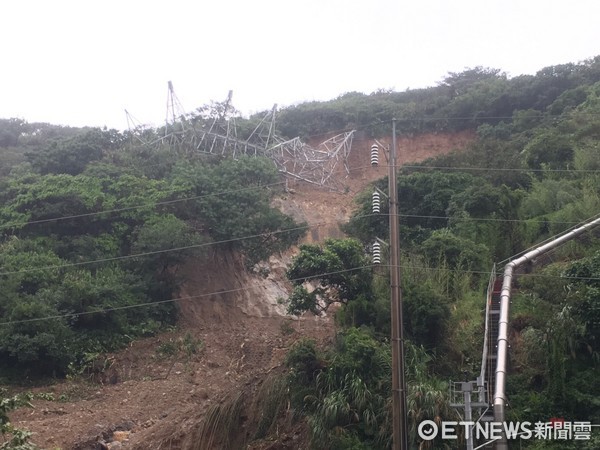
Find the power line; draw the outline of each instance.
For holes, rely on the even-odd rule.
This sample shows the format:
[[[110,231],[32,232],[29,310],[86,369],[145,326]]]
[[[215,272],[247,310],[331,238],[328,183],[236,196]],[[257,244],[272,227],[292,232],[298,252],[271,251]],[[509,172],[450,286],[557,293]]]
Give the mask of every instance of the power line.
[[[195,200],[207,197],[214,196],[225,195],[249,190],[260,189],[285,184],[285,182],[278,182],[264,185],[248,187],[239,189],[206,194],[178,199],[157,202],[140,205],[119,208],[113,209],[73,215],[56,217],[52,218],[35,220],[26,222],[17,222],[1,225],[0,229],[24,226],[35,224],[45,223],[99,215],[133,210],[172,204],[186,201]],[[172,192],[165,192],[165,194],[172,194]]]
[[[537,223],[553,225],[559,224],[564,225],[573,225],[581,222],[569,221],[555,221],[540,219],[512,219],[490,218],[463,217],[441,216],[414,215],[410,214],[399,214],[398,217],[411,218],[436,219],[441,219],[461,221],[486,222],[497,222],[520,223]]]
[[[0,272],[0,276],[5,275],[11,275],[41,271],[67,268],[129,259],[171,252],[200,248],[251,239],[253,239],[302,230],[307,230],[326,225],[346,223],[345,219],[336,221],[326,221],[317,223],[310,225],[306,225],[241,237],[227,239],[219,241],[214,241],[174,248],[157,250],[130,255],[125,255],[107,258],[56,265],[51,265],[14,271],[10,271]],[[555,222],[540,220],[532,221],[517,219],[496,219],[474,218],[455,218],[459,220],[471,221],[514,222],[561,224],[566,224],[573,225],[581,222]],[[398,214],[398,217],[417,218],[446,219],[456,219],[449,216],[432,216],[408,215]],[[373,216],[389,216],[389,214],[364,214],[366,215],[356,216],[351,219],[358,219]]]
[[[439,271],[445,271],[469,274],[490,276],[493,273],[490,271],[482,271],[472,270],[456,269],[441,267],[432,267],[408,265],[404,265],[400,264],[401,269],[414,270]],[[552,279],[583,281],[600,281],[600,277],[582,277],[576,276],[558,275],[527,273],[518,273],[517,277],[524,277]],[[387,265],[379,264],[378,266],[385,267]]]
[[[517,168],[479,167],[463,167],[436,166],[406,165],[402,165],[401,169],[407,168],[410,169],[421,169],[425,170],[430,169],[439,170],[474,171],[488,171],[511,172],[551,172],[556,173],[556,172],[579,173],[600,173],[600,170],[574,169],[539,169]]]
[[[189,197],[182,198],[126,207],[112,209],[57,217],[35,220],[24,222],[16,222],[0,225],[0,230],[16,227],[23,227],[28,225],[46,223],[85,217],[92,217],[94,216],[147,208],[172,204],[204,198],[214,196],[224,195],[252,190],[256,190],[281,185],[285,185],[287,181],[272,183],[268,184],[212,193]],[[369,165],[355,167],[351,170],[359,170],[372,167]],[[165,192],[165,194],[171,194],[174,192]],[[120,198],[117,201],[124,199]]]
[[[400,118],[396,118],[397,123],[416,123],[440,121],[463,121],[467,120],[481,123],[490,120],[510,120],[511,122],[516,118],[513,116],[492,115],[488,116],[429,116],[417,116]],[[346,127],[330,131],[311,134],[306,136],[307,139],[316,138],[333,134],[337,134],[354,130],[358,131],[391,124],[392,118],[385,120],[380,120],[365,124],[360,124],[353,127]],[[536,118],[542,121],[547,119],[554,120],[562,118],[567,121],[573,118],[571,116],[563,117],[563,114],[549,114],[538,110],[540,116]],[[588,112],[577,112],[575,111],[571,114],[593,118],[600,116],[600,113]]]
[[[0,225],[0,230],[16,227],[23,227],[29,225],[53,222],[100,215],[135,210],[172,204],[214,196],[224,195],[251,190],[266,188],[285,184],[285,181],[269,184],[207,194],[177,199],[132,206],[92,212],[35,220],[24,222],[16,222]],[[402,165],[401,168],[419,169],[452,170],[496,171],[545,172],[543,171],[562,172],[600,173],[600,170],[595,170],[545,169],[492,168],[459,167]],[[366,165],[353,168],[350,170],[360,170],[371,167],[371,165]],[[449,217],[415,216],[405,216],[409,217],[451,218]],[[384,164],[379,167],[389,167]],[[472,220],[478,220],[473,218]]]
[[[279,182],[255,187],[242,188],[237,190],[225,191],[178,199],[164,201],[147,204],[86,213],[22,222],[16,222],[0,225],[0,230],[16,227],[20,227],[29,225],[53,222],[72,219],[127,211],[171,204],[212,196],[225,195],[231,193],[239,192],[285,184],[285,182]],[[600,170],[555,169],[537,169],[515,168],[489,168],[467,167],[433,166],[409,165],[402,165],[401,168],[424,170],[451,170],[455,171],[459,170],[486,171],[500,171],[504,172],[508,171],[521,172],[561,172],[584,173],[600,173]],[[351,170],[359,170],[372,167],[369,165],[352,168]],[[384,124],[388,122],[379,122],[368,125],[379,124]],[[383,164],[382,167],[388,167]]]
[[[244,291],[257,287],[267,285],[267,282],[257,284],[257,285],[233,289],[216,291],[192,296],[180,297],[152,302],[148,302],[132,305],[126,305],[118,307],[113,307],[100,310],[88,311],[76,313],[69,313],[14,321],[0,322],[0,326],[5,325],[18,324],[57,319],[64,318],[70,318],[101,313],[145,307],[194,299],[220,294],[225,294]],[[372,267],[372,264],[341,270],[321,273],[311,276],[287,280],[291,282],[318,278],[329,275],[332,275],[360,270]]]
[[[5,325],[11,325],[35,322],[65,318],[73,318],[81,316],[104,313],[122,310],[126,310],[177,302],[212,296],[246,291],[258,287],[265,286],[269,282],[264,282],[249,286],[232,289],[215,291],[191,296],[179,297],[156,301],[116,307],[107,308],[99,310],[60,314],[35,318],[4,322],[0,322],[0,326]],[[306,277],[300,277],[293,279],[288,279],[289,282],[301,281],[321,278],[321,277],[376,267],[389,267],[389,265],[381,264],[370,264],[336,271],[324,272]],[[489,276],[492,273],[488,271],[479,271],[456,269],[406,265],[400,264],[400,267],[405,270],[413,270],[444,271],[483,275]],[[590,281],[600,281],[600,277],[583,277],[536,274],[528,273],[530,274],[519,274],[517,276],[538,277],[567,280]]]
[[[256,234],[238,238],[234,238],[218,241],[214,241],[174,248],[146,252],[130,255],[126,255],[80,262],[57,265],[52,265],[15,271],[0,272],[0,275],[10,275],[33,272],[37,271],[59,269],[71,267],[88,265],[92,264],[136,258],[158,254],[199,248],[250,239],[263,237],[311,228],[309,225],[305,225],[286,229]],[[327,221],[313,226],[328,224]]]
[[[514,116],[489,115],[491,116],[452,116],[430,116],[432,117],[423,116],[407,118],[398,118],[397,122],[408,122],[431,121],[439,121],[446,120],[450,121],[455,120],[471,120],[479,122],[483,122],[487,120],[515,120]],[[572,119],[570,116],[564,117],[560,114],[549,114],[541,111],[537,111],[542,115],[533,118],[542,120],[547,119],[557,119],[562,118],[566,120]],[[598,117],[600,114],[591,112],[582,112],[572,111],[571,113],[580,116]]]
[[[134,210],[154,207],[172,204],[204,198],[214,196],[226,195],[245,191],[262,189],[280,185],[286,185],[285,181],[237,189],[182,198],[126,207],[112,209],[78,214],[22,222],[14,222],[0,225],[0,230],[16,227],[23,227],[29,225],[53,222],[100,215]],[[365,165],[360,167],[355,168],[352,170],[359,170],[370,166]],[[174,192],[165,192],[165,194],[171,194]],[[124,199],[120,198],[117,201]]]
[[[573,225],[580,224],[582,221],[559,221],[533,218],[529,219],[513,219],[491,218],[463,217],[428,215],[406,214],[397,214],[398,217],[403,218],[435,219],[438,220],[449,220],[479,222],[497,222],[520,223],[530,224],[535,223],[551,225]],[[389,216],[389,213],[379,213],[375,214],[367,214],[350,218],[350,220],[358,219],[373,216]]]
[[[324,221],[310,225],[308,224],[289,228],[281,230],[277,230],[240,237],[208,242],[173,248],[151,251],[130,255],[125,255],[107,258],[55,265],[51,265],[14,271],[10,271],[0,272],[0,276],[5,275],[12,275],[47,270],[60,269],[94,264],[143,257],[152,255],[185,250],[194,249],[240,241],[249,239],[253,239],[291,232],[295,231],[306,230],[326,225],[343,223],[345,220],[339,220],[335,221]],[[373,214],[366,215],[357,217],[365,217]]]

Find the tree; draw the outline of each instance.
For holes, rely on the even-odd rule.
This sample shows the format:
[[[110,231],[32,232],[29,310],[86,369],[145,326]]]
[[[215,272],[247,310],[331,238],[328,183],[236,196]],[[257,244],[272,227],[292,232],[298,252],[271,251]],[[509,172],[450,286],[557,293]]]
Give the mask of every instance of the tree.
[[[407,337],[416,345],[421,345],[428,349],[436,349],[443,341],[446,331],[446,321],[450,314],[449,301],[438,294],[428,286],[424,285],[407,285],[403,292],[403,303]]]
[[[132,234],[132,251],[136,254],[145,255],[135,259],[130,266],[132,271],[136,272],[145,282],[149,295],[153,298],[167,298],[175,293],[182,279],[178,274],[178,267],[190,258],[200,259],[206,253],[201,245],[211,241],[204,235],[195,231],[184,221],[171,214],[153,215],[141,225],[136,228]]]
[[[566,270],[565,275],[572,278],[570,282],[568,291],[570,294],[568,300],[571,305],[573,318],[580,324],[579,332],[581,340],[577,350],[585,354],[596,357],[600,356],[600,252],[597,252],[591,256],[580,260],[574,263]]]
[[[569,167],[573,160],[574,152],[572,141],[569,137],[555,131],[547,131],[539,134],[525,147],[524,151],[528,166],[533,169],[540,169],[544,168],[553,169],[564,169]]]
[[[27,124],[24,120],[16,118],[12,118],[8,119],[0,119],[0,148],[4,148],[13,147],[18,145],[20,136],[25,132],[27,128]]]
[[[48,296],[53,288],[59,285],[62,277],[58,267],[66,262],[52,252],[47,250],[43,244],[13,238],[0,245],[0,269],[3,273],[0,278],[3,288],[0,292],[0,316],[5,323],[0,328],[0,360],[4,369],[18,368],[28,374],[33,373],[38,375],[51,374],[55,370],[60,370],[68,364],[72,338],[72,334],[65,318],[61,316],[59,304]],[[38,319],[50,316],[56,318],[46,322]],[[44,270],[35,270],[43,266],[50,267]]]
[[[388,449],[391,444],[392,413],[391,409],[391,350],[387,344],[378,340],[365,329],[349,328],[337,334],[333,348],[326,351],[319,351],[313,341],[301,341],[290,350],[286,362],[289,368],[288,383],[292,408],[307,416],[313,443],[320,448],[343,449]],[[427,419],[439,422],[443,420],[457,420],[456,414],[449,406],[447,383],[430,376],[428,365],[432,360],[423,347],[406,342],[408,394],[407,410],[411,445],[426,445],[419,441],[416,431],[420,422]],[[444,443],[439,440],[434,443],[440,446]]]
[[[434,231],[431,236],[423,242],[422,247],[423,254],[433,263],[440,260],[445,262],[454,268],[462,266],[468,269],[482,269],[487,261],[488,250],[483,244],[477,244],[470,240],[456,236],[448,229]]]
[[[466,173],[458,172],[420,171],[412,173],[401,173],[398,179],[399,212],[403,216],[402,225],[413,231],[420,229],[427,230],[419,235],[427,237],[431,230],[447,227],[449,218],[447,212],[456,195],[459,202],[463,196],[462,203],[465,203],[464,192],[474,186],[485,184],[485,180]],[[388,232],[388,220],[382,220],[382,216],[371,214],[372,208],[372,190],[368,190],[357,197],[358,208],[344,230],[349,234],[367,242],[371,242],[374,236],[386,236]],[[374,183],[376,187],[385,192],[387,188],[387,177]],[[383,205],[382,214],[387,214],[387,205]],[[407,234],[403,233],[401,238],[406,239]],[[480,198],[480,204],[485,201]],[[420,239],[415,244],[421,244]]]
[[[308,414],[308,422],[311,429],[312,441],[322,447],[343,450],[353,443],[352,448],[370,448],[383,449],[389,445],[390,427],[388,398],[391,378],[390,372],[391,354],[388,347],[380,343],[368,333],[355,328],[351,328],[337,335],[334,351],[324,357],[313,381],[313,393],[304,397],[301,406]],[[292,386],[292,390],[296,390],[296,386]]]
[[[106,131],[98,129],[89,129],[84,132],[71,137],[61,138],[51,141],[45,141],[41,147],[27,154],[31,164],[43,174],[54,173],[58,174],[63,173],[76,175],[84,171],[89,162],[100,160],[108,151],[118,147],[121,143],[122,137],[113,130]]]
[[[306,311],[317,313],[327,310],[330,305],[335,302],[346,304],[355,300],[360,297],[372,298],[371,285],[371,272],[368,259],[360,242],[354,239],[327,239],[322,246],[306,244],[300,245],[300,252],[294,259],[287,272],[287,276],[295,286],[294,292],[290,295],[288,308],[291,313],[296,314]],[[306,283],[313,284],[314,289],[310,292],[302,285]]]
[[[186,223],[172,214],[153,215],[135,230],[132,246],[132,251],[137,254],[157,252],[158,253],[141,258],[142,264],[152,267],[154,271],[163,274],[188,258],[200,254],[201,250],[187,247],[198,245],[206,241],[203,237],[197,233]],[[178,251],[164,251],[172,249],[182,249]]]
[[[58,217],[76,215],[84,215],[93,211],[104,203],[106,196],[98,179],[82,175],[74,176],[65,174],[40,176],[29,174],[22,177],[9,179],[4,193],[5,199],[4,204],[0,209],[0,217],[6,226],[2,231],[6,231],[25,228],[27,233],[47,235],[54,234],[65,235],[80,234],[90,223],[89,218],[59,222],[50,220]],[[42,222],[46,222],[24,226],[24,222]]]
[[[448,87],[450,90],[452,98],[453,97],[461,95],[478,83],[492,79],[506,79],[506,74],[502,73],[500,69],[486,68],[478,65],[477,67],[465,69],[464,71],[459,73],[453,72],[449,72],[448,74],[441,83],[442,85]]]
[[[273,185],[278,184],[279,176],[273,162],[265,158],[244,157],[237,160],[227,159],[214,165],[188,164],[177,166],[172,176],[171,184],[176,196],[193,196],[198,197],[174,210],[177,216],[185,219],[193,217],[198,223],[200,229],[215,241],[223,241],[221,248],[239,250],[246,258],[246,266],[250,267],[274,253],[284,250],[297,241],[305,233],[306,227],[271,206],[270,200],[276,191]]]

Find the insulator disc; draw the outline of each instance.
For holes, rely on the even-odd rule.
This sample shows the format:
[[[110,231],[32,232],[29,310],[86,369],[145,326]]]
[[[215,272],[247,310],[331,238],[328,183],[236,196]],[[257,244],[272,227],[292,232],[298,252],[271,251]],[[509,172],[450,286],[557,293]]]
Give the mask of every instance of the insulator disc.
[[[379,162],[378,151],[378,146],[377,144],[373,144],[371,147],[371,162],[372,166],[377,166]]]
[[[372,210],[374,214],[379,214],[380,212],[380,196],[379,192],[375,191],[372,195]]]
[[[376,264],[380,264],[381,262],[381,244],[378,242],[374,242],[372,247],[373,257],[373,263]]]

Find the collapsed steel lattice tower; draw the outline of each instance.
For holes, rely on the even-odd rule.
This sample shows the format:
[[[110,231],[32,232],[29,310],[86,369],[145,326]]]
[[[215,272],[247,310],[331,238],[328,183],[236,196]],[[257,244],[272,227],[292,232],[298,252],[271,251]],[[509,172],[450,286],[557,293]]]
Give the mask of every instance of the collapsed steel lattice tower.
[[[163,133],[151,142],[143,141],[138,128],[128,130],[137,140],[148,145],[167,145],[187,154],[206,154],[237,158],[243,155],[268,157],[273,161],[280,173],[289,178],[336,190],[343,189],[338,175],[349,175],[348,158],[351,152],[354,130],[342,133],[325,140],[315,147],[301,141],[299,137],[286,140],[274,134],[277,104],[261,118],[253,130],[244,136],[236,124],[236,118],[239,114],[232,105],[232,90],[224,102],[216,102],[198,109],[196,114],[186,114],[174,92],[173,85],[168,82],[167,118]],[[128,112],[128,124],[130,116]]]

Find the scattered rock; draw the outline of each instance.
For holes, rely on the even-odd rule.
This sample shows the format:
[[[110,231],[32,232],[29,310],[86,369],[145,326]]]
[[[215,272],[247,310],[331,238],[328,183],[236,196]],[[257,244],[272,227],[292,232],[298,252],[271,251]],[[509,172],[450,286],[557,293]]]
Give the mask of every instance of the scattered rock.
[[[149,419],[140,426],[143,428],[148,428],[155,424],[155,419]]]
[[[113,438],[112,436],[113,441],[123,442],[125,440],[129,439],[130,432],[128,431],[114,431],[113,434]]]
[[[64,415],[68,413],[62,408],[56,409],[54,409],[45,408],[41,410],[42,414],[46,415],[50,414],[59,415]]]

